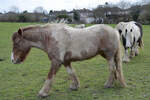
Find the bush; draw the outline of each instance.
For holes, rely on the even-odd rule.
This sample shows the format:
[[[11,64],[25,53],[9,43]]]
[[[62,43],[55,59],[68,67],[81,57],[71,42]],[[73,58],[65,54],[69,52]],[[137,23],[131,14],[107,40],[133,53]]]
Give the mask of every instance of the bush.
[[[79,12],[75,11],[74,12],[73,16],[74,20],[79,21],[80,21],[80,16]]]

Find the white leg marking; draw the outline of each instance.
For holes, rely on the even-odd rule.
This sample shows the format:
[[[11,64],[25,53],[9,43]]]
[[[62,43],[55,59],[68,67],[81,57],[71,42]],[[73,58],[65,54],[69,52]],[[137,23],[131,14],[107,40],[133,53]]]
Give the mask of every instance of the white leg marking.
[[[126,43],[126,47],[131,47],[131,44],[129,40],[127,39]]]
[[[130,60],[128,54],[128,50],[125,50],[124,57],[123,58],[123,62],[130,62]]]
[[[73,74],[74,73],[73,69],[72,69],[69,67],[67,67],[67,71],[69,74]]]
[[[50,89],[52,83],[52,79],[47,79],[44,84],[42,88],[39,92],[39,96],[44,96],[42,97],[47,96],[48,96],[48,93]]]
[[[76,77],[74,69],[73,69],[69,67],[66,68],[66,69],[71,78],[72,82],[71,86],[70,84],[70,89],[75,90],[77,90],[79,88],[79,84],[80,84],[77,77]]]
[[[12,51],[11,56],[11,60],[13,63],[14,59],[14,53]]]

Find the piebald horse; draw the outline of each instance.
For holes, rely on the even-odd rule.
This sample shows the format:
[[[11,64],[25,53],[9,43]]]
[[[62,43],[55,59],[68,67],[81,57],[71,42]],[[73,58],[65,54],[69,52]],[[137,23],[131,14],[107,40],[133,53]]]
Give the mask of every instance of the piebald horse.
[[[133,57],[138,55],[139,53],[139,49],[138,51],[139,46],[141,48],[144,46],[142,38],[143,36],[143,31],[142,26],[141,24],[134,21],[129,21],[131,22],[121,22],[118,24],[117,24],[116,28],[120,34],[124,49],[125,52],[124,53],[123,61],[125,62],[129,62],[131,57],[132,59]],[[131,51],[130,54],[130,58],[128,55],[128,47]]]
[[[46,25],[38,25],[21,28],[18,31],[13,34],[12,39],[13,43],[13,47],[11,59],[14,64],[18,64],[24,61],[27,55],[32,47],[38,48],[44,51],[48,54],[48,56],[51,61],[51,67],[46,80],[42,88],[39,92],[39,96],[43,97],[48,96],[49,91],[52,85],[52,82],[57,72],[61,66],[63,64],[71,78],[72,82],[71,86],[69,87],[73,90],[77,90],[79,86],[79,81],[75,73],[75,72],[71,66],[71,62],[75,61],[79,61],[91,58],[97,55],[101,55],[102,56],[108,61],[110,74],[108,79],[105,84],[105,88],[107,88],[112,87],[114,80],[118,79],[122,86],[125,87],[126,85],[123,74],[122,67],[121,53],[119,36],[118,32],[114,29],[109,26],[105,25],[93,25],[93,26],[81,29],[73,28],[65,24],[48,24]]]

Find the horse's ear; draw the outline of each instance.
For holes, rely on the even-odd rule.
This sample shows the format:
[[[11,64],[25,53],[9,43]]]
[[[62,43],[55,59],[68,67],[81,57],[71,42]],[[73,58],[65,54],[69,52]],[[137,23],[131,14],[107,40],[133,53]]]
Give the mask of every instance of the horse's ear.
[[[21,28],[19,28],[18,33],[21,37],[23,34],[23,32]]]

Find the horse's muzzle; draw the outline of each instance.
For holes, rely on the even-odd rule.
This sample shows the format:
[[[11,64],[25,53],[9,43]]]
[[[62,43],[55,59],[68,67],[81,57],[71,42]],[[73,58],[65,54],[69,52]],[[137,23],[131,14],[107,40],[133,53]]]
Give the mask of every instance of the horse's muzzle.
[[[20,64],[21,62],[21,60],[20,59],[14,60],[13,59],[11,60],[13,64]]]

